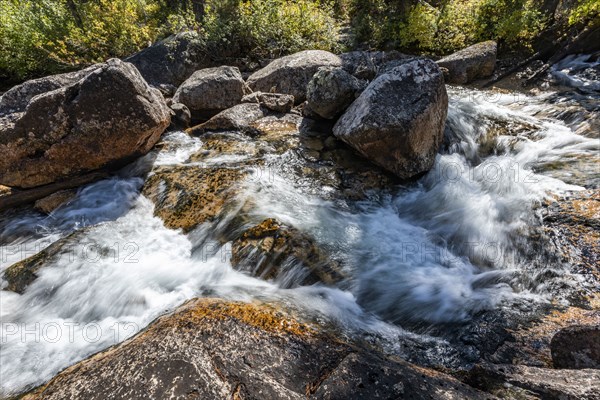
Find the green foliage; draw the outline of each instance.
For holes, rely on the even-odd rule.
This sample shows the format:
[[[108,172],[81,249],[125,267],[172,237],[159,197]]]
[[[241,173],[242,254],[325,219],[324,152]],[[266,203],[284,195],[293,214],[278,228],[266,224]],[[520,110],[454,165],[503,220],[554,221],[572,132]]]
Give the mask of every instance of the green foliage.
[[[384,47],[392,41],[395,47],[416,51],[439,53],[451,52],[477,42],[490,39],[501,41],[509,45],[518,45],[529,42],[543,29],[544,21],[533,0],[445,0],[432,2],[418,1],[412,6],[403,1],[377,0],[370,1],[362,0],[353,0],[355,5],[354,9],[357,14],[354,20],[358,42],[368,42],[372,47]]]
[[[33,75],[50,73],[103,61],[111,57],[123,57],[133,53],[166,35],[186,29],[197,29],[203,34],[209,51],[222,54],[226,48],[231,56],[273,57],[309,48],[337,50],[339,22],[334,16],[335,10],[342,11],[346,0],[274,0],[13,0],[0,0],[0,74],[15,79],[22,79]]]
[[[600,26],[600,0],[579,0],[575,8],[570,12],[568,20],[570,25],[576,25],[587,24],[596,26]]]
[[[339,22],[335,19],[332,6],[317,0],[248,0],[244,1],[232,0],[215,0],[207,2],[206,11],[203,27],[208,43],[221,44],[236,49],[238,54],[248,55],[256,58],[275,57],[309,48],[313,49],[336,50],[338,39]]]

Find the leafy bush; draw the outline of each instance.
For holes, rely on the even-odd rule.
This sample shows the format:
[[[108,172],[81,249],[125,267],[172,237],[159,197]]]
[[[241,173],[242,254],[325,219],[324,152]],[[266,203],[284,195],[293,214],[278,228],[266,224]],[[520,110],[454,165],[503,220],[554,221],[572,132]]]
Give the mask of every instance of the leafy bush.
[[[320,49],[336,51],[338,40],[339,22],[335,19],[332,6],[327,3],[323,3],[318,0],[214,0],[207,3],[206,12],[203,27],[208,43],[223,44],[236,47],[240,55],[249,55],[256,58],[275,57],[305,49]]]
[[[334,9],[341,10],[345,0],[320,1],[315,0],[67,0],[0,0],[0,74],[15,79],[22,79],[34,75],[51,73],[103,61],[111,57],[123,57],[133,53],[166,35],[186,29],[198,29],[204,36],[209,50],[219,54],[225,49],[230,50],[229,56],[275,57],[288,53],[310,48],[337,50],[339,22],[334,16]]]
[[[587,24],[596,26],[600,26],[600,1],[596,0],[579,0],[576,6],[571,11],[569,14],[569,24],[572,25]]]
[[[543,28],[544,22],[541,12],[537,10],[533,0],[446,0],[431,2],[420,1],[411,6],[404,1],[376,0],[371,1],[361,0],[353,0],[355,4],[354,12],[359,12],[361,16],[354,19],[358,41],[364,41],[374,47],[383,47],[393,41],[396,47],[407,50],[438,53],[447,53],[480,41],[491,39],[502,41],[511,46],[517,46],[531,41]],[[371,4],[370,8],[365,8],[365,3]],[[400,10],[407,9],[403,15]],[[387,6],[391,3],[392,7]]]

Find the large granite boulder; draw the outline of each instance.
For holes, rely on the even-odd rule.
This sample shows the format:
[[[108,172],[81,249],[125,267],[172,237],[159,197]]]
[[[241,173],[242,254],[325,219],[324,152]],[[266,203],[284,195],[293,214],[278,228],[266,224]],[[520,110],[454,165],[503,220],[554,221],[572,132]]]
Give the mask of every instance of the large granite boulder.
[[[306,98],[306,88],[310,80],[320,67],[333,66],[341,66],[342,62],[339,57],[329,52],[320,50],[307,50],[274,60],[264,68],[254,73],[248,78],[247,83],[253,91],[272,92],[290,94],[294,96],[296,104],[304,102]]]
[[[307,323],[292,316],[293,311],[279,310],[269,304],[245,304],[212,299],[195,299],[183,305],[172,314],[159,318],[149,327],[128,341],[96,354],[63,371],[46,384],[25,395],[23,399],[141,399],[278,399],[295,400],[318,399],[432,399],[485,399],[491,397],[442,373],[417,367],[404,361],[388,359],[375,349],[364,350],[322,331],[319,325]]]
[[[555,334],[551,342],[551,351],[553,363],[555,368],[565,368],[574,369],[591,368],[600,369],[600,325],[590,326],[581,325],[579,326],[573,326],[562,329]]]
[[[448,99],[441,71],[433,61],[426,59],[416,59],[389,70],[375,79],[350,106],[338,121],[333,129],[335,136],[347,143],[371,161],[392,172],[402,179],[410,178],[427,171],[431,168],[442,140],[448,105]]]
[[[253,103],[258,104],[270,110],[281,113],[287,113],[291,111],[294,105],[294,96],[288,94],[272,93],[254,92],[248,95],[247,95],[242,98],[242,103]]]
[[[342,113],[356,98],[367,84],[362,82],[341,68],[321,68],[312,78],[307,87],[307,107],[313,112],[326,119],[333,119]]]
[[[27,81],[10,89],[0,97],[0,117],[5,116],[12,113],[23,112],[33,97],[45,93],[73,84],[90,74],[98,66],[93,66],[82,70],[44,77]]]
[[[0,118],[0,184],[11,187],[30,188],[68,179],[90,171],[118,166],[148,152],[158,140],[170,122],[170,111],[159,91],[149,87],[134,66],[117,59],[112,59],[87,70],[85,76],[75,82],[67,79],[67,84],[56,89],[45,92],[30,82],[24,84],[28,93],[39,92],[36,96],[32,97],[26,107],[18,106],[19,111]],[[18,86],[6,94],[22,91]]]
[[[204,41],[196,31],[186,31],[169,37],[146,48],[126,59],[126,61],[135,65],[145,79],[152,85],[165,89],[171,86],[177,87],[189,77],[198,69],[214,66],[213,62],[207,54]]]
[[[465,84],[471,82],[476,79],[488,77],[492,75],[495,69],[497,50],[497,43],[494,41],[486,41],[468,47],[441,59],[437,62],[439,66],[448,70],[445,77],[447,83],[460,84]]]
[[[173,98],[173,102],[185,104],[189,109],[193,119],[207,119],[222,111],[234,106],[240,103],[242,98],[246,93],[246,86],[238,67],[222,66],[221,67],[209,68],[196,71],[177,90]]]

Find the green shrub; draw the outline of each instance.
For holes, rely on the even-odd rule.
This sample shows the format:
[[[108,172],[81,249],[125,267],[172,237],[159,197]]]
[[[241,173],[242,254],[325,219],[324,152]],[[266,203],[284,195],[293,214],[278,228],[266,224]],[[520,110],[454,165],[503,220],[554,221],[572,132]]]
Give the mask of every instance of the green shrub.
[[[207,2],[206,11],[203,27],[208,43],[235,48],[239,55],[247,55],[257,58],[271,58],[306,49],[320,49],[337,51],[339,23],[336,19],[331,5],[315,0],[215,0]]]
[[[345,0],[320,1],[316,0],[68,0],[0,0],[0,75],[18,80],[35,75],[46,74],[100,62],[112,57],[124,57],[135,52],[166,35],[186,29],[197,29],[204,35],[208,51],[216,55],[235,56],[275,57],[309,48],[338,51],[338,33],[340,22],[335,16],[335,9],[342,10]]]
[[[519,46],[532,40],[540,32],[544,25],[542,15],[533,0],[445,0],[433,2],[418,1],[413,6],[404,1],[378,0],[368,1],[364,0],[353,0],[355,5],[353,9],[356,13],[353,22],[355,26],[358,41],[367,43],[373,47],[385,47],[391,43],[404,50],[435,53],[448,53],[483,40],[495,39],[511,46]]]
[[[570,25],[577,25],[586,24],[596,26],[600,26],[600,0],[579,0],[577,4],[571,11],[568,19]]]

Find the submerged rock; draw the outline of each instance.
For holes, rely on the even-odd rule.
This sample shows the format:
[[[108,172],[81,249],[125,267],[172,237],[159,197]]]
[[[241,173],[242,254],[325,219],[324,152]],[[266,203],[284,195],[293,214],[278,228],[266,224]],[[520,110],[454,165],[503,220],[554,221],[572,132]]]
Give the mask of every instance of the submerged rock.
[[[326,51],[318,50],[306,50],[274,60],[264,68],[254,73],[248,78],[247,83],[253,91],[274,92],[294,95],[296,105],[304,102],[306,98],[306,88],[310,80],[320,67],[331,66],[341,66],[341,59],[337,56]]]
[[[371,161],[392,172],[402,179],[410,178],[427,171],[432,167],[442,140],[448,105],[448,99],[441,71],[433,61],[426,59],[416,59],[392,69],[376,78],[352,104],[337,122],[333,129],[335,136],[348,144]]]
[[[551,345],[552,359],[555,368],[581,369],[588,368],[600,369],[600,325],[594,326],[573,326],[565,328],[556,333],[552,339]]]
[[[49,214],[56,209],[60,207],[74,198],[77,194],[77,190],[73,189],[67,189],[65,190],[61,190],[41,199],[36,201],[34,205],[34,208],[39,211],[44,213]]]
[[[360,81],[341,68],[321,68],[311,79],[307,87],[307,105],[311,111],[326,119],[332,119],[340,115],[356,98],[367,84]]]
[[[30,188],[68,179],[83,173],[107,167],[120,165],[148,152],[158,140],[170,122],[170,112],[161,94],[148,86],[134,66],[115,59],[86,70],[87,74],[78,81],[48,92],[41,93],[31,99],[24,111],[0,119],[0,152],[3,156],[0,160],[0,184],[21,188]]]
[[[75,251],[77,245],[79,249],[87,244],[80,241],[84,236],[85,229],[73,233],[53,243],[38,253],[26,259],[16,263],[6,269],[2,276],[7,283],[6,290],[22,294],[31,283],[37,279],[39,270],[48,264],[57,260],[62,257],[69,258],[67,253]],[[91,244],[88,240],[87,245]]]
[[[333,284],[341,281],[344,277],[339,264],[331,259],[309,236],[292,227],[287,226],[272,218],[264,221],[244,231],[238,239],[233,242],[231,263],[236,269],[248,272],[255,276],[265,279],[273,279],[277,281],[284,287],[293,287],[299,285],[308,285],[320,282],[327,284]]]
[[[239,104],[246,91],[245,83],[237,67],[222,66],[220,67],[203,69],[195,72],[178,88],[173,98],[173,102],[185,104],[189,109],[194,119],[206,119],[211,117],[219,112]]]
[[[468,47],[441,59],[437,62],[439,66],[447,69],[448,71],[446,78],[446,83],[461,84],[465,84],[471,82],[476,79],[488,77],[492,75],[494,71],[496,62],[497,46],[496,41],[486,41]]]
[[[97,399],[116,398],[139,399],[147,398],[202,399],[345,399],[400,398],[423,399],[437,398],[452,399],[484,399],[490,396],[471,388],[444,374],[418,367],[402,361],[389,359],[373,349],[364,350],[325,333],[320,326],[302,321],[292,316],[291,312],[276,310],[273,306],[229,302],[211,299],[198,299],[191,301],[177,309],[173,314],[159,318],[150,327],[128,341],[94,355],[63,371],[45,385],[25,395],[24,399],[53,399],[76,398]]]

